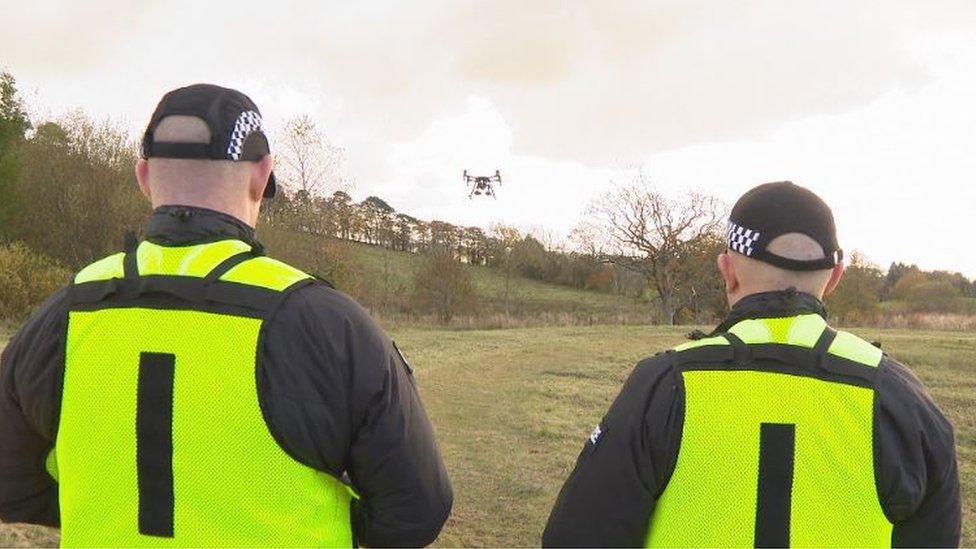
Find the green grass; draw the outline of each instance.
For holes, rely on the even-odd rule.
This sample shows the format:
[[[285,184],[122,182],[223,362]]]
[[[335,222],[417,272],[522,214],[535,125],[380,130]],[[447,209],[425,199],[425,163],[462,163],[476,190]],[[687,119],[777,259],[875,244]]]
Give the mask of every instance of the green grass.
[[[456,331],[400,327],[392,333],[415,369],[418,382],[453,481],[456,495],[454,511],[437,544],[443,546],[537,546],[549,509],[587,434],[601,417],[636,360],[677,343],[687,328],[597,326],[476,331]],[[964,492],[964,546],[976,546],[976,519],[973,499],[976,494],[976,334],[970,333],[854,329],[865,338],[882,341],[886,350],[913,368],[954,423]],[[0,527],[0,546],[52,543],[51,534],[32,532],[32,537],[18,538],[24,531],[19,527]]]

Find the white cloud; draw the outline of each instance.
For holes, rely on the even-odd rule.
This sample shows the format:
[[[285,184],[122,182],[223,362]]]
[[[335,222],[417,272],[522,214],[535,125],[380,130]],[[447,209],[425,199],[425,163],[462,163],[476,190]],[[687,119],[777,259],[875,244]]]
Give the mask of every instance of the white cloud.
[[[976,4],[963,0],[919,3],[852,1],[778,1],[710,2],[621,0],[601,3],[547,0],[462,3],[432,1],[366,3],[291,1],[286,3],[98,0],[80,5],[42,0],[29,5],[0,0],[5,32],[0,35],[0,58],[28,88],[38,88],[41,107],[55,112],[80,106],[98,116],[122,117],[137,135],[162,92],[176,86],[203,80],[241,88],[256,100],[273,126],[296,114],[309,112],[346,151],[357,197],[376,193],[407,212],[472,224],[503,220],[568,230],[619,167],[643,163],[663,187],[710,189],[729,200],[755,183],[788,178],[817,190],[835,205],[844,241],[882,262],[897,258],[976,274],[967,221],[974,198],[972,186],[976,82]],[[505,179],[497,200],[469,201],[459,175],[465,169],[502,172]]]

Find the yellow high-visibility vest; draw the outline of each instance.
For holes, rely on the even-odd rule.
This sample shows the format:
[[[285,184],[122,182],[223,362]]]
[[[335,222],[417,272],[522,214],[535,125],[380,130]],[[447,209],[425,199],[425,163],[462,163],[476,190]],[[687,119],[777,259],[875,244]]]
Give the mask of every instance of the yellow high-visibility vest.
[[[891,545],[892,525],[884,514],[875,484],[873,434],[875,393],[870,384],[839,376],[816,377],[784,369],[765,369],[744,364],[727,367],[703,362],[680,366],[685,398],[683,430],[674,471],[652,514],[646,542],[647,547],[707,547],[784,546],[807,547],[882,547]],[[787,364],[789,353],[812,353],[818,345],[825,361],[840,364],[852,372],[876,370],[882,358],[881,350],[849,333],[830,330],[818,314],[741,321],[729,329],[729,337],[720,336],[687,343],[675,349],[674,356],[679,364],[698,349],[719,347],[763,350],[769,356],[781,355]]]
[[[266,316],[287,292],[311,281],[312,277],[281,262],[251,253],[251,246],[236,239],[176,248],[143,241],[133,253],[112,255],[79,271],[71,288],[61,415],[54,453],[49,460],[49,469],[58,481],[63,546],[173,547],[206,546],[352,546],[350,491],[338,479],[300,463],[285,452],[266,426],[256,386],[256,368]]]

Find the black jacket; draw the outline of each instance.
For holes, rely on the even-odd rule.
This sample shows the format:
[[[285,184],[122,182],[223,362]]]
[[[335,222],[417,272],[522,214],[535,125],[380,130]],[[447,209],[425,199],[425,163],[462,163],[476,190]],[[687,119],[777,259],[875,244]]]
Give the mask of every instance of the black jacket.
[[[341,478],[346,474],[363,499],[353,509],[353,533],[359,543],[371,546],[423,546],[435,540],[452,507],[452,489],[409,366],[393,342],[353,299],[321,283],[295,290],[267,322],[266,339],[260,350],[261,374],[258,378],[258,391],[268,426],[285,451],[305,464]],[[44,468],[44,460],[54,444],[60,410],[67,314],[66,289],[60,290],[39,308],[7,345],[0,360],[0,520],[59,526],[57,485]],[[152,214],[145,238],[159,245],[188,245],[234,238],[257,245],[252,228],[231,217],[205,209],[165,206]]]
[[[643,546],[651,514],[673,471],[680,442],[684,412],[683,387],[671,362],[664,353],[639,362],[600,424],[599,452],[587,441],[573,471],[558,496],[542,538],[543,546]],[[952,427],[909,369],[885,356],[878,372],[875,393],[878,400],[874,420],[874,431],[876,484],[885,515],[894,525],[892,542],[894,547],[957,547],[961,536],[961,498]],[[740,300],[713,334],[720,334],[742,319],[779,317],[813,313],[826,314],[820,301],[809,295],[790,291],[759,294]]]

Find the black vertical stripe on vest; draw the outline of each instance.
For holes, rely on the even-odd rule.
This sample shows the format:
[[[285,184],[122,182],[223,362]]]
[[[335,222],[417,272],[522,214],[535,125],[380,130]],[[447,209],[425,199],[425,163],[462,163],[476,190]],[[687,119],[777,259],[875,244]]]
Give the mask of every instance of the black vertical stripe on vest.
[[[795,424],[762,423],[760,430],[760,441],[756,525],[755,530],[755,547],[788,547],[790,540],[791,495],[794,471],[795,437]]]
[[[174,489],[172,460],[173,450],[173,399],[175,368],[175,355],[171,354],[143,352],[140,356],[136,416],[137,467],[139,506],[138,514],[139,532],[144,535],[164,537],[174,537]]]

